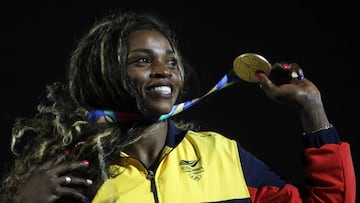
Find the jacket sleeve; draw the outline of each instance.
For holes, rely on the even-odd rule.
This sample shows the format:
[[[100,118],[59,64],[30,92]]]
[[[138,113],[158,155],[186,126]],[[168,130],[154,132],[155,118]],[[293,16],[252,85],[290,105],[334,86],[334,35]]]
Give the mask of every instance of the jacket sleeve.
[[[295,186],[286,180],[282,179],[264,163],[256,158],[256,157],[239,146],[240,158],[245,178],[250,194],[252,202],[267,202],[322,202],[326,203],[330,202],[355,203],[356,188],[354,168],[351,155],[350,146],[348,143],[340,141],[338,134],[335,128],[332,128],[314,133],[304,135],[303,140],[304,145],[305,171],[306,177],[302,186]]]

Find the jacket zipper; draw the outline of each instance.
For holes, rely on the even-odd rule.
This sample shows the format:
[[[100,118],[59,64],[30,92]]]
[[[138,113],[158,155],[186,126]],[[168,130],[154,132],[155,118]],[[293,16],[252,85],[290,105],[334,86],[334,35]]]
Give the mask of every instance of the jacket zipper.
[[[152,170],[148,170],[147,173],[147,177],[150,181],[151,185],[151,192],[153,193],[154,197],[154,199],[155,203],[159,203],[157,192],[156,188],[155,179],[155,175],[153,171]]]

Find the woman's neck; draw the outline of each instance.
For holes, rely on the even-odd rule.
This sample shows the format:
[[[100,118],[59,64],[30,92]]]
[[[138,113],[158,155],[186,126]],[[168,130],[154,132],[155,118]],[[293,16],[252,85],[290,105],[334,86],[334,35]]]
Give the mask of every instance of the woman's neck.
[[[165,144],[168,129],[167,120],[155,123],[146,128],[142,134],[141,139],[125,148],[125,152],[130,156],[135,158],[139,160],[148,168],[152,167],[156,161],[159,155]]]

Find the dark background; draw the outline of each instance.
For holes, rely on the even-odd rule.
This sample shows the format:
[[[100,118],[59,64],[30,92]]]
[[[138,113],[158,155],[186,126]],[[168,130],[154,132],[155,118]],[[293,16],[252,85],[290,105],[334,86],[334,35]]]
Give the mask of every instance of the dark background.
[[[67,60],[74,43],[93,23],[97,19],[117,9],[144,8],[155,11],[164,16],[178,32],[184,54],[193,65],[199,76],[199,84],[192,89],[200,95],[208,91],[232,67],[232,63],[236,56],[250,51],[263,55],[271,64],[280,61],[297,62],[303,68],[305,75],[317,85],[321,92],[329,120],[340,132],[342,139],[351,143],[356,175],[359,176],[360,147],[359,140],[359,95],[357,79],[359,75],[358,61],[359,13],[355,4],[345,1],[251,1],[251,3],[243,1],[202,1],[125,1],[60,1],[50,0],[45,2],[23,2],[19,1],[3,2],[1,8],[0,55],[1,59],[0,76],[1,107],[0,111],[1,173],[5,171],[6,165],[13,157],[9,150],[11,137],[11,127],[16,116],[31,116],[35,111],[39,96],[44,92],[46,84],[63,77]],[[252,152],[285,177],[298,182],[303,178],[300,159],[301,147],[299,140],[302,130],[298,116],[294,110],[277,104],[269,100],[256,84],[243,82],[229,87],[206,98],[200,103],[177,117],[197,121],[206,124],[205,128],[217,131],[239,140],[245,148]]]

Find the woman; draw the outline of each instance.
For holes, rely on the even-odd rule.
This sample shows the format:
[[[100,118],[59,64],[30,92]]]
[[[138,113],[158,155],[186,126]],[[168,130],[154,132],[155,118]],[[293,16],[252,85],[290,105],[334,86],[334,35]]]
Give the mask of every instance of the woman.
[[[192,72],[187,69],[179,52],[174,35],[166,25],[153,15],[128,12],[107,17],[96,23],[79,42],[72,55],[66,80],[62,82],[57,82],[47,88],[47,99],[39,105],[37,115],[30,119],[18,119],[14,127],[12,149],[17,155],[13,169],[4,180],[2,190],[2,198],[4,202],[132,202],[314,202],[354,202],[355,191],[354,172],[348,143],[341,142],[335,129],[328,121],[321,99],[320,93],[314,84],[306,78],[293,79],[284,84],[278,84],[263,73],[257,73],[260,85],[265,92],[271,99],[292,106],[299,112],[304,130],[304,154],[308,164],[305,173],[311,181],[304,192],[287,181],[282,179],[254,156],[241,147],[238,142],[215,132],[196,131],[190,123],[179,123],[169,118],[159,119],[163,115],[170,113],[175,103],[179,103],[185,90],[188,74]],[[275,64],[274,68],[285,68],[286,64]]]

